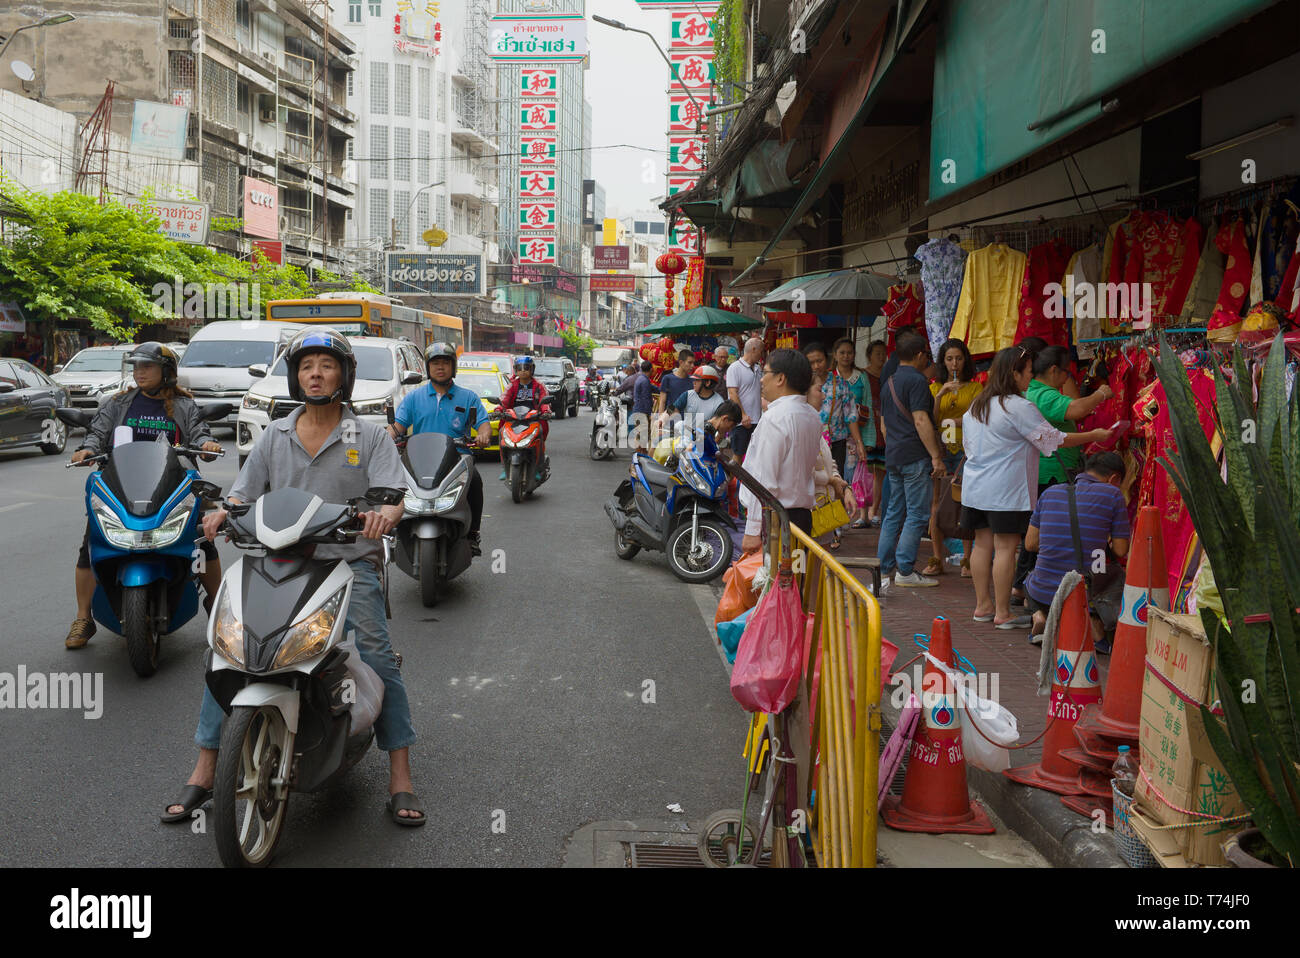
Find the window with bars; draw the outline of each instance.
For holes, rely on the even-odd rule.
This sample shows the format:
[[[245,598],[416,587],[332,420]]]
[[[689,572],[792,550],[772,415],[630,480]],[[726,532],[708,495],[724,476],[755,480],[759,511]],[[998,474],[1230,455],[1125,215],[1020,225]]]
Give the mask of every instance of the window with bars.
[[[409,238],[409,231],[408,214],[411,204],[411,198],[409,190],[399,190],[394,192],[393,199],[393,216],[396,220],[396,234],[398,242],[406,245]]]
[[[362,0],[349,0],[348,23],[360,23],[362,19]]]
[[[239,205],[240,199],[238,170],[235,163],[205,151],[202,156],[202,176],[205,186],[205,202],[210,191],[212,212],[219,215],[235,216],[239,215]]]
[[[370,160],[369,166],[372,177],[387,179],[389,175],[389,166],[388,162],[389,150],[389,128],[384,125],[371,125],[371,139],[368,152]]]
[[[202,102],[205,117],[229,127],[235,127],[237,122],[237,76],[235,71],[205,56],[202,60],[203,77],[203,91]]]
[[[372,62],[370,73],[370,113],[377,115],[383,115],[389,113],[388,62]]]
[[[428,191],[420,195],[418,202],[418,221],[415,225],[415,234],[420,234],[435,224],[430,222],[430,203]]]
[[[410,182],[411,176],[411,141],[409,129],[405,128],[395,127],[393,131],[393,180]]]
[[[389,195],[387,189],[377,189],[371,188],[369,195],[369,205],[370,239],[377,238],[387,240],[390,235]]]
[[[426,130],[419,130],[417,137],[418,148],[417,153],[417,164],[418,178],[421,184],[426,184],[431,181],[430,140],[430,132]]]
[[[394,64],[394,103],[393,114],[399,116],[411,116],[411,67],[407,64]]]
[[[431,70],[427,67],[417,67],[417,118],[426,120],[430,118],[429,99],[431,92]]]

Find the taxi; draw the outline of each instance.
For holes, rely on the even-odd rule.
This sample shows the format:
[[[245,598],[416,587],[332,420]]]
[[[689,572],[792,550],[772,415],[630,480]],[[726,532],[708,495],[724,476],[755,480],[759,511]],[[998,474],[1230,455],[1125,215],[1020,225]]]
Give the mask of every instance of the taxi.
[[[509,381],[502,375],[496,362],[490,359],[468,359],[463,355],[458,361],[455,379],[456,385],[469,389],[481,397],[501,398],[507,387]],[[494,420],[491,424],[491,445],[484,451],[499,452],[499,422]],[[490,413],[495,411],[499,405],[495,402],[485,401],[485,405]]]

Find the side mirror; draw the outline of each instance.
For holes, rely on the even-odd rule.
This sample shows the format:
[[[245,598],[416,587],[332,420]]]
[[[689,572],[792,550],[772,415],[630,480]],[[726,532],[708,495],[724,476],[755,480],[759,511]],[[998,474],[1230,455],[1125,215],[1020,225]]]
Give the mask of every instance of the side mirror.
[[[219,421],[226,418],[234,408],[232,404],[228,403],[214,403],[204,407],[200,415],[203,420],[209,422]]]
[[[268,368],[266,364],[253,364],[247,367],[249,375],[255,378],[263,378],[267,376],[268,372]]]
[[[214,483],[204,480],[196,480],[191,483],[191,491],[199,500],[215,500],[220,498],[221,494],[221,488]]]
[[[499,396],[482,396],[481,398],[484,402],[489,403],[496,405],[500,405],[501,400]]]
[[[82,428],[88,427],[94,417],[89,411],[68,407],[59,407],[54,410],[55,416],[67,425]]]
[[[423,375],[417,371],[413,370],[409,370],[402,373],[400,382],[404,385],[413,385],[421,383],[424,379]]]
[[[390,505],[396,505],[403,502],[405,494],[403,490],[387,487],[371,487],[365,492],[364,499],[373,504]]]
[[[545,406],[549,406],[554,403],[555,397],[549,395],[542,399],[541,404]]]
[[[61,372],[64,368],[64,364],[58,364],[53,367],[53,373],[57,373]]]
[[[12,382],[0,382],[0,394],[6,394],[14,391],[16,387]]]

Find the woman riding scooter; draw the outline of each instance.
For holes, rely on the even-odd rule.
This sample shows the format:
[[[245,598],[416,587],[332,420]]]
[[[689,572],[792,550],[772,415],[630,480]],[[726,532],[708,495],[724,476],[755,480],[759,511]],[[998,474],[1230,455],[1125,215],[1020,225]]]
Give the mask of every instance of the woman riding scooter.
[[[507,411],[518,405],[523,405],[540,410],[543,399],[548,395],[545,385],[534,378],[535,362],[532,356],[525,355],[517,357],[514,362],[515,375],[501,399],[500,408]],[[539,479],[546,461],[545,446],[549,431],[549,424],[544,421],[540,425],[542,441],[537,458]],[[507,479],[506,460],[506,453],[503,445],[501,452],[503,468],[499,478],[503,481]]]
[[[123,361],[133,366],[135,388],[122,391],[103,404],[89,426],[82,444],[70,458],[75,464],[112,448],[117,426],[131,427],[133,441],[152,441],[162,434],[172,444],[196,446],[211,452],[222,452],[222,447],[213,440],[208,426],[190,392],[177,384],[177,356],[171,349],[157,342],[147,342],[136,347]],[[90,565],[88,542],[90,529],[89,517],[76,564],[75,581],[77,615],[64,643],[67,649],[82,649],[97,630],[91,610],[95,589],[95,577]],[[205,591],[204,606],[208,612],[222,575],[218,554],[212,543],[204,539],[201,546],[205,560],[199,577]],[[216,457],[202,457],[207,462]]]

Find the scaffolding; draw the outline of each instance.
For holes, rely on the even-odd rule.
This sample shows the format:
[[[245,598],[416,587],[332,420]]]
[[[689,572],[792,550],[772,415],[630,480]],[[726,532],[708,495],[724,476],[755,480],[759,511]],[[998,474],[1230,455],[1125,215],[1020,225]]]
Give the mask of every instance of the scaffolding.
[[[111,127],[115,82],[109,80],[104,95],[80,132],[84,145],[73,188],[79,192],[94,179],[99,179],[99,201],[102,206],[106,199]]]

